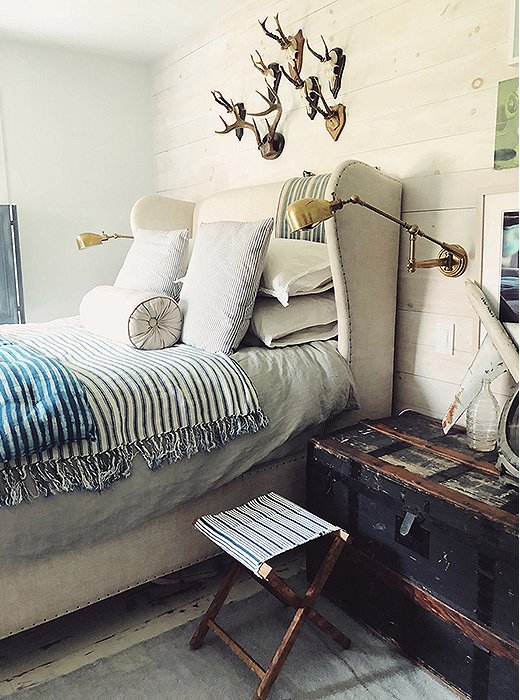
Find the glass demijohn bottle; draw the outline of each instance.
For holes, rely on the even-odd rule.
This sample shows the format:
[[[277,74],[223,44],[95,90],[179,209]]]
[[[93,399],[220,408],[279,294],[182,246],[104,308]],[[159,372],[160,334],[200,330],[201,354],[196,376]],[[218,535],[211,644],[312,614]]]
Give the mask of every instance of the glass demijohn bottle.
[[[491,390],[490,386],[491,380],[484,378],[479,392],[469,405],[467,410],[466,423],[466,429],[469,447],[477,451],[484,452],[492,451],[496,447],[499,414],[500,410],[499,405]]]

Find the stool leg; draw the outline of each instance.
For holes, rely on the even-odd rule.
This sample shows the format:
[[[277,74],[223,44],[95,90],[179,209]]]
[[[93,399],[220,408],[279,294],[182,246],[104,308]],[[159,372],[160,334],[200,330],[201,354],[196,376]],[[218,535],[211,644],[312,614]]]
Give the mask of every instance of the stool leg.
[[[268,580],[259,580],[259,583],[282,602],[295,608],[301,607],[302,601],[302,597],[292,590],[288,584],[273,571],[269,575]],[[349,648],[351,644],[351,640],[327,620],[313,608],[309,610],[308,617],[309,621],[334,640],[345,650]]]
[[[304,608],[299,608],[296,612],[274,655],[270,664],[253,697],[253,700],[265,700],[267,697],[289,654],[306,619],[306,612]]]
[[[335,535],[327,554],[301,602],[301,606],[297,610],[273,657],[271,662],[253,697],[253,700],[263,700],[267,697],[301,630],[309,614],[313,609],[314,603],[324,586],[345,544],[346,535],[339,530]]]
[[[190,640],[190,648],[197,649],[201,646],[208,631],[208,622],[214,620],[229,594],[236,580],[241,569],[240,565],[236,562],[232,567],[205,614],[202,618],[200,624]]]

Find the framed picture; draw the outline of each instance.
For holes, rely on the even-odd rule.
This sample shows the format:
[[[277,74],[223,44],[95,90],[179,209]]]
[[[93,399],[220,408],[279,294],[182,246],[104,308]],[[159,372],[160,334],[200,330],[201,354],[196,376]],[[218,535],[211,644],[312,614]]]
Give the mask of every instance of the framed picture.
[[[494,169],[519,168],[519,145],[518,128],[519,98],[518,77],[498,82],[495,134]]]
[[[509,39],[508,46],[508,65],[516,65],[519,61],[519,0],[510,0],[511,7],[510,14]]]
[[[483,194],[483,238],[482,261],[482,288],[500,321],[507,324],[511,323],[518,324],[519,317],[519,214],[518,191]]]

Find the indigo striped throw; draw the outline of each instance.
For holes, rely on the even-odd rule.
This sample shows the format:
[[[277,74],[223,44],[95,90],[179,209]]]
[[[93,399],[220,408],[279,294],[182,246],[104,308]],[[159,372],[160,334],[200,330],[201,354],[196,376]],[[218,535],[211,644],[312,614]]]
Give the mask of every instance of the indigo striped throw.
[[[205,515],[195,521],[194,526],[238,562],[257,575],[262,564],[276,556],[324,535],[339,530],[338,526],[333,525],[277,494],[272,492],[256,498],[241,506],[213,515]]]
[[[267,419],[259,404],[255,388],[243,369],[230,357],[210,353],[185,345],[143,352],[125,344],[113,342],[90,333],[83,328],[78,319],[65,319],[49,323],[0,327],[1,337],[31,350],[38,350],[60,361],[75,374],[84,385],[98,435],[97,442],[78,441],[32,455],[27,464],[16,461],[0,467],[0,505],[13,505],[24,500],[32,500],[34,491],[45,495],[77,489],[101,490],[120,478],[129,476],[134,455],[141,454],[150,468],[155,469],[165,461],[172,462],[189,456],[199,451],[217,449],[239,435],[256,432],[267,424]],[[26,484],[28,477],[32,481],[30,490]]]
[[[60,362],[37,351],[16,345],[0,338],[0,464],[78,440],[97,438],[92,415],[85,396],[85,388],[75,375]]]
[[[294,238],[302,240],[325,243],[325,231],[323,222],[307,231],[300,231],[293,233],[289,233],[286,215],[287,207],[292,203],[297,200],[308,197],[329,199],[332,193],[328,191],[330,174],[324,174],[322,175],[293,178],[285,182],[280,193],[275,221],[274,234],[276,238]]]
[[[185,343],[212,352],[233,353],[246,333],[251,318],[273,226],[273,218],[257,222],[218,222],[201,224],[195,240],[195,244],[179,302],[184,319],[181,340]]]

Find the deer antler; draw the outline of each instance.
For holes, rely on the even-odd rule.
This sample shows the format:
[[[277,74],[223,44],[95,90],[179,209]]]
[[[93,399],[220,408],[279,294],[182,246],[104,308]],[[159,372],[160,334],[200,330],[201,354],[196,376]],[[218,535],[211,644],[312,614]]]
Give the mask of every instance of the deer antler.
[[[267,97],[258,91],[255,92],[269,105],[265,110],[257,113],[247,113],[251,116],[255,116],[259,117],[268,115],[275,111],[278,112],[272,124],[266,121],[270,135],[274,135],[282,114],[282,106],[280,100],[276,91],[268,85],[266,80],[266,84],[268,89],[268,97]]]
[[[286,49],[290,47],[291,43],[292,37],[287,37],[284,33],[280,25],[279,20],[279,16],[278,13],[274,18],[277,26],[277,30],[278,34],[275,34],[269,31],[266,26],[268,17],[263,22],[258,20],[265,34],[279,43],[282,49]]]
[[[256,49],[256,53],[259,59],[255,61],[255,59],[252,54],[250,57],[251,59],[253,64],[263,75],[267,75],[269,73],[269,69],[268,67],[263,60],[259,51],[257,50]]]
[[[306,42],[307,46],[312,55],[313,55],[322,63],[326,62],[330,60],[330,56],[328,48],[324,39],[323,35],[320,35],[324,46],[325,52],[323,56],[312,49],[307,38]]]
[[[278,14],[276,14],[275,19],[277,35],[266,28],[267,17],[263,22],[259,20],[259,23],[265,34],[276,41],[284,51],[292,47],[296,55],[299,70],[300,70],[303,58],[303,49],[305,41],[301,28],[295,35],[286,36],[281,27]]]
[[[282,114],[282,106],[277,93],[266,81],[268,97],[258,91],[257,92],[268,105],[266,109],[257,113],[248,113],[252,116],[266,116],[276,111],[276,115],[271,125],[266,117],[267,133],[261,140],[259,147],[260,152],[263,157],[269,160],[277,158],[283,150],[285,141],[284,136],[276,130]]]
[[[224,119],[219,115],[225,126],[225,131],[216,131],[215,133],[223,134],[228,133],[235,129],[238,140],[241,140],[244,132],[244,128],[248,128],[253,130],[259,146],[261,139],[256,124],[253,119],[253,124],[249,123],[245,121],[246,112],[244,104],[242,102],[236,103],[230,102],[225,99],[220,91],[214,90],[213,89],[212,94],[217,103],[225,107],[227,112],[233,114],[236,120],[234,124],[228,125]]]
[[[233,112],[233,104],[226,100],[223,96],[221,92],[217,90],[212,90],[211,93],[217,103],[226,108],[226,112]]]
[[[278,92],[279,83],[281,79],[281,72],[279,64],[275,62],[266,65],[261,56],[258,50],[255,51],[258,56],[258,60],[255,61],[253,55],[250,55],[253,64],[264,76],[266,78],[270,76],[274,78],[273,88],[274,92]]]
[[[279,20],[279,14],[277,13],[274,19],[277,26],[277,31],[280,36],[281,40],[281,45],[283,49],[287,48],[291,45],[291,41],[293,37],[287,37],[284,33],[281,27]]]
[[[246,121],[238,114],[235,106],[234,112],[235,118],[235,122],[231,124],[227,124],[223,117],[219,115],[221,120],[223,123],[225,128],[221,131],[215,131],[215,133],[220,134],[225,134],[235,130],[247,128],[252,130],[254,132],[258,147],[261,145],[261,138],[256,124],[254,119],[252,123]]]

